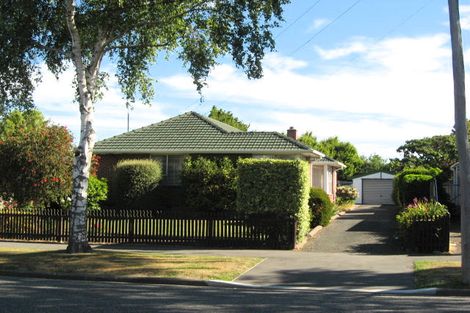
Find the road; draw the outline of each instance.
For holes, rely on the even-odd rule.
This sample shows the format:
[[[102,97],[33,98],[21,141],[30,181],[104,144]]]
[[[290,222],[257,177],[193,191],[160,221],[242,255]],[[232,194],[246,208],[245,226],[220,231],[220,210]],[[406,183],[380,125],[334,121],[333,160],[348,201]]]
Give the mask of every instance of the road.
[[[255,289],[245,289],[164,285],[145,285],[122,283],[52,280],[8,277],[0,277],[0,312],[65,312],[69,313],[80,312],[303,312],[383,312],[470,312],[470,298],[456,297],[401,296],[385,295],[347,291],[318,291]]]

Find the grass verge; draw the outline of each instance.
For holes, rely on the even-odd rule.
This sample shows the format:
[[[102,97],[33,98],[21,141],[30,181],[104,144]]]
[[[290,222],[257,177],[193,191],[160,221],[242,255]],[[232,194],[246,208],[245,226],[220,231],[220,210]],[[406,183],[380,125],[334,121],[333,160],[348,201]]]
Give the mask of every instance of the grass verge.
[[[206,280],[211,279],[230,281],[260,262],[262,258],[240,257],[206,256],[178,255],[146,252],[142,253],[103,250],[95,249],[92,253],[80,254],[68,254],[63,251],[47,251],[28,249],[14,249],[0,248],[0,271],[16,273],[33,273],[57,275],[61,274],[111,277],[175,278]]]
[[[417,288],[428,288],[432,287],[449,288],[462,288],[469,289],[470,285],[465,285],[461,280],[462,274],[461,267],[461,263],[457,261],[415,261],[414,264],[415,284]]]

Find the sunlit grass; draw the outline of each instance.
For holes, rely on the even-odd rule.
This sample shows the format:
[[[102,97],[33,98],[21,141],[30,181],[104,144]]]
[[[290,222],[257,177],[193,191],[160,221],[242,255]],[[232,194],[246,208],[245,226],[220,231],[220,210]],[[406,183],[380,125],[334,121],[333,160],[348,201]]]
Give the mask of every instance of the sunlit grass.
[[[440,288],[470,288],[470,286],[463,284],[462,279],[461,263],[456,261],[414,261],[415,279],[416,288],[442,287]]]
[[[47,274],[56,275],[63,274],[108,277],[151,277],[197,279],[205,280],[212,279],[231,281],[260,262],[262,258],[242,257],[175,255],[148,252],[143,253],[102,250],[95,249],[93,252],[84,254],[68,254],[62,251],[45,251],[29,249],[12,249],[0,248],[0,271]]]

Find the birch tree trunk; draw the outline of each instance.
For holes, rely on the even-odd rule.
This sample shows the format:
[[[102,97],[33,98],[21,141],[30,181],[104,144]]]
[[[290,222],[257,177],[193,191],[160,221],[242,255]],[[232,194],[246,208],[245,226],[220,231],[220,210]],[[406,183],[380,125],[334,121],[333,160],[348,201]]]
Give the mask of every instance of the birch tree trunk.
[[[88,184],[89,170],[91,165],[92,151],[95,140],[95,133],[93,127],[94,118],[92,96],[94,90],[89,90],[89,85],[86,80],[94,77],[87,77],[85,64],[83,62],[80,35],[75,22],[75,4],[73,0],[66,0],[67,24],[71,38],[73,63],[75,67],[79,93],[79,103],[81,123],[80,136],[78,146],[75,151],[75,156],[73,170],[73,179],[72,204],[70,214],[70,233],[67,251],[71,253],[89,252],[91,248],[88,243],[86,224],[87,192]]]
[[[467,127],[466,110],[465,85],[465,74],[461,34],[459,12],[459,0],[448,0],[450,21],[450,26],[452,46],[454,89],[455,121],[455,125],[458,153],[459,153],[460,181],[461,231],[461,238],[462,252],[461,256],[463,276],[463,282],[470,285],[470,188],[470,156]]]

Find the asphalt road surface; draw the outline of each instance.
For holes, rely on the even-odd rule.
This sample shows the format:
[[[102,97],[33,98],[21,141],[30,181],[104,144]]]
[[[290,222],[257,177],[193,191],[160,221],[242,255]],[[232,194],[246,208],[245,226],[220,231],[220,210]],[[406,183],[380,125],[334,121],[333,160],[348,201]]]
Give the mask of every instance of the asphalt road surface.
[[[292,290],[252,289],[178,286],[172,285],[147,285],[105,282],[74,281],[7,277],[0,277],[0,312],[132,312],[303,312],[452,312],[470,312],[470,298],[458,297],[395,296],[345,291],[314,291]]]

